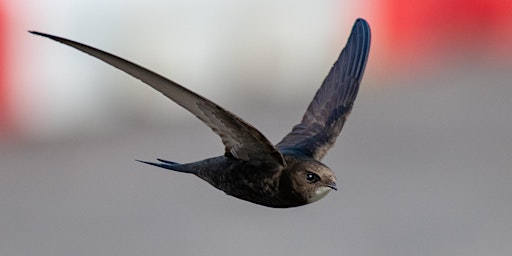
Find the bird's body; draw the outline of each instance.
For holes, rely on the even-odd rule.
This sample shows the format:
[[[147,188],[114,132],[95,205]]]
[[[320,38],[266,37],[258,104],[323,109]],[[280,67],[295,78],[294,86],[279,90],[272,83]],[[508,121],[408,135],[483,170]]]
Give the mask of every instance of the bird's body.
[[[330,171],[327,167],[313,159],[292,154],[283,154],[285,160],[287,164],[287,168],[277,165],[252,164],[246,161],[226,156],[220,156],[185,164],[180,164],[159,159],[161,163],[142,162],[180,172],[193,174],[209,183],[229,195],[251,202],[271,207],[283,208],[299,206],[319,200],[324,196],[332,189],[336,189],[335,179],[334,175],[326,180],[331,181],[312,193],[301,193],[304,187],[299,185],[292,177],[305,175],[292,175],[292,172],[300,172],[301,168],[295,168],[299,165],[304,167],[307,166],[311,168],[323,168]]]
[[[309,106],[300,123],[275,146],[266,139],[263,134],[251,125],[218,105],[166,78],[133,63],[98,49],[66,39],[38,32],[31,33],[55,40],[89,54],[143,81],[192,113],[219,135],[225,146],[224,155],[190,163],[182,164],[160,159],[158,163],[153,162],[139,161],[152,165],[180,172],[194,174],[229,195],[264,206],[282,208],[301,206],[321,199],[331,190],[336,188],[336,178],[334,172],[320,161],[334,144],[353,106],[367,61],[370,44],[370,29],[365,20],[357,19],[346,46],[333,66]]]

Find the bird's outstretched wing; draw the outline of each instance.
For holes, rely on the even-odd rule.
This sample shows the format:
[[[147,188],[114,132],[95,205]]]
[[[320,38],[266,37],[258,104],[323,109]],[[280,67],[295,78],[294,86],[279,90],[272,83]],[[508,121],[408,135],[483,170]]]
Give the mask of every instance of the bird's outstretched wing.
[[[39,32],[29,31],[30,33],[49,38],[56,41],[77,49],[101,60],[123,71],[149,85],[192,113],[219,135],[225,147],[225,154],[236,158],[259,164],[286,165],[285,161],[281,153],[255,128],[237,116],[226,110],[209,100],[191,91],[168,79],[134,63],[108,53],[80,43],[63,38]]]
[[[334,144],[353,106],[365,68],[369,52],[371,35],[368,23],[362,19],[358,19],[353,26],[351,34],[345,47],[342,51],[338,59],[334,64],[306,111],[301,122],[293,127],[292,131],[283,138],[276,146],[281,150],[298,150],[307,155],[312,157],[317,160],[321,160],[327,152]]]

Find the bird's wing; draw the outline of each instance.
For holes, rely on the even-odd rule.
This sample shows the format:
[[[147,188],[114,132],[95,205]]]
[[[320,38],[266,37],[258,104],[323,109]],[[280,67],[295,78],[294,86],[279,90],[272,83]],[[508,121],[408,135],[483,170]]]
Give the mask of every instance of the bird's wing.
[[[358,19],[353,26],[351,34],[345,47],[342,51],[338,59],[334,64],[306,111],[301,122],[293,127],[292,131],[283,138],[276,146],[281,150],[298,150],[307,155],[312,157],[317,160],[321,160],[327,152],[334,144],[353,106],[365,68],[369,52],[371,35],[368,23],[362,19]]]
[[[33,31],[29,31],[30,33],[49,38],[56,41],[77,49],[101,60],[123,71],[149,85],[192,113],[219,135],[225,147],[226,154],[235,158],[256,163],[275,164],[285,166],[286,164],[282,154],[255,128],[237,116],[205,98],[189,90],[170,80],[147,69],[124,59],[86,45],[63,38],[43,33]]]

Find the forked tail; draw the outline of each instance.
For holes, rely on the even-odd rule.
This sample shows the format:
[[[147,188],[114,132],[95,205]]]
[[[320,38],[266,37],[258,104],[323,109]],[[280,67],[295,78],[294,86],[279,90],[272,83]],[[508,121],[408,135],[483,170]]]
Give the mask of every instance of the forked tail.
[[[191,170],[185,167],[186,166],[178,163],[157,158],[158,161],[160,161],[160,163],[155,162],[151,162],[139,160],[136,160],[136,161],[147,164],[163,168],[180,172],[187,173],[194,173],[193,170]]]

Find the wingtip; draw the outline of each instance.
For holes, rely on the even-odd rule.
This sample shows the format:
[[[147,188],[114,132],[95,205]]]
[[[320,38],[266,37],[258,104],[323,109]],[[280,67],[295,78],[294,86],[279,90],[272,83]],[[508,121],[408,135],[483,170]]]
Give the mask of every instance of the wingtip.
[[[355,22],[353,28],[353,30],[355,30],[359,28],[363,28],[369,31],[370,29],[370,27],[368,23],[365,19],[361,18],[358,18]]]
[[[366,51],[365,55],[368,55],[371,42],[371,29],[368,23],[365,19],[361,18],[358,18],[354,24],[352,30],[352,31],[347,43],[347,47],[349,45],[350,41],[352,41],[356,42],[355,45],[359,45],[364,47]]]
[[[355,23],[368,24],[368,22],[363,18],[357,18],[355,22]]]
[[[61,42],[66,39],[64,39],[53,35],[52,35],[41,32],[30,30],[28,30],[28,33],[32,33],[31,34],[47,38],[57,41]]]
[[[26,32],[36,35],[43,36],[47,36],[47,35],[41,32],[30,30],[29,30]]]

